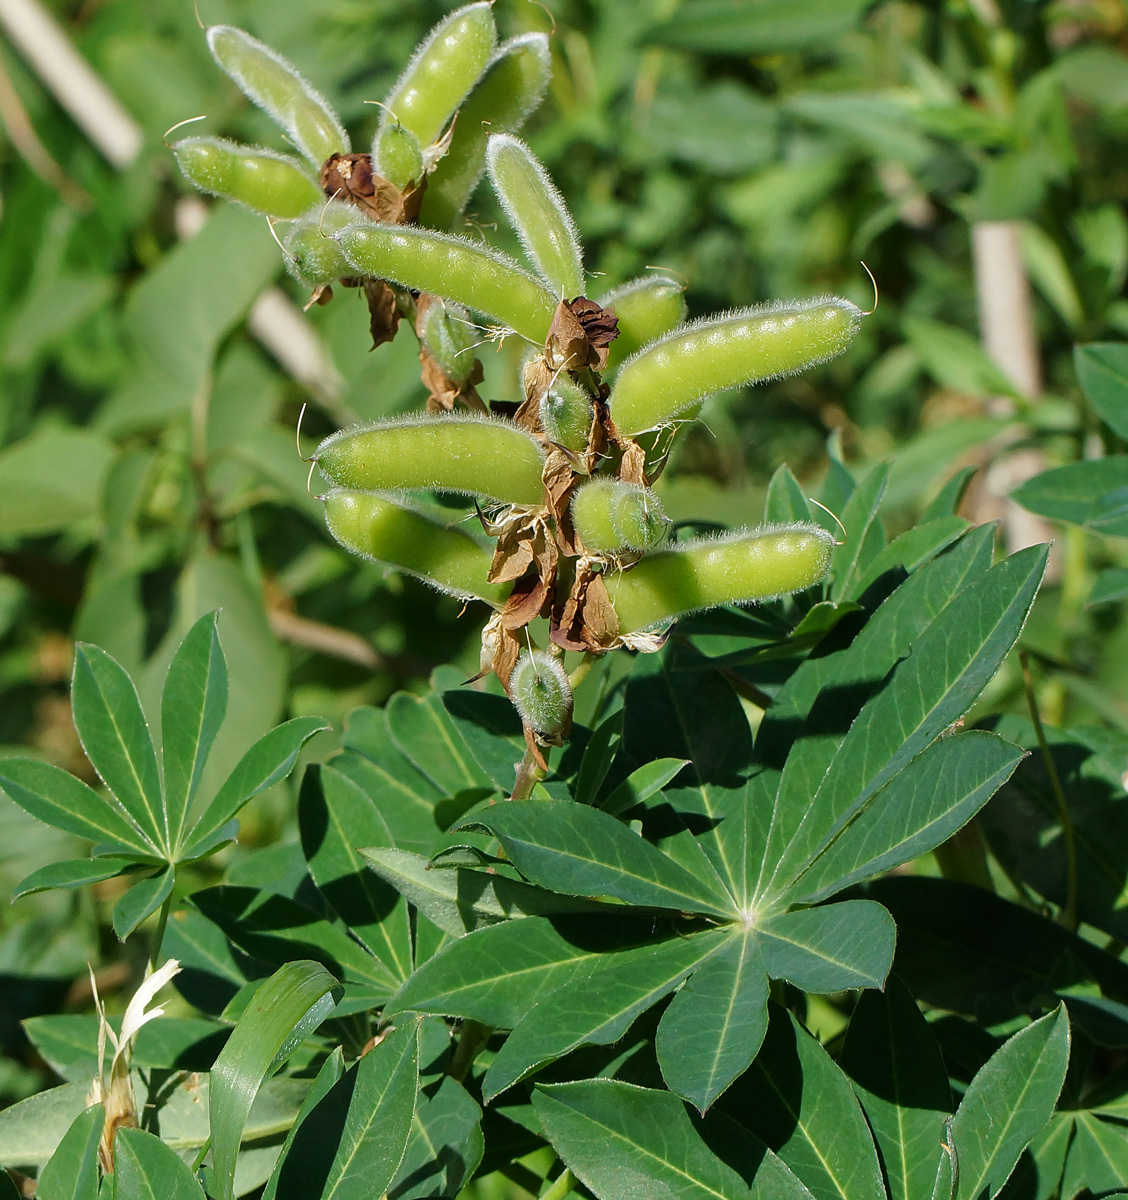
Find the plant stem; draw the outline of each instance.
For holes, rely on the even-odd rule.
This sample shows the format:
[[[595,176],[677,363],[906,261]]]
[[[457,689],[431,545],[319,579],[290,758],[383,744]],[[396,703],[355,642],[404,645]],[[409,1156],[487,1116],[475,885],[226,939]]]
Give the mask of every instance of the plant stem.
[[[581,661],[568,677],[571,688],[574,692],[586,678],[599,656],[593,652],[587,651]]]
[[[545,769],[539,765],[530,749],[526,749],[524,756],[517,766],[514,788],[509,798],[512,801],[521,801],[530,798],[535,785],[545,777],[546,773]]]
[[[1046,739],[1035,696],[1027,652],[1021,650],[1019,655],[1028,707],[1043,761],[1057,805],[1059,818],[1062,827],[1063,841],[1066,860],[1066,902],[1059,918],[1062,924],[1074,931],[1078,927],[1077,907],[1077,867],[1075,835],[1060,777]]]
[[[150,945],[149,966],[150,971],[155,971],[159,965],[161,949],[174,894],[170,892],[169,896],[164,901],[159,910],[156,927],[153,932]]]
[[[469,1071],[477,1054],[485,1045],[492,1033],[492,1028],[471,1019],[467,1019],[463,1022],[457,1045],[446,1073],[457,1082],[462,1083]]]
[[[553,1183],[551,1187],[540,1196],[538,1200],[561,1200],[573,1191],[576,1181],[570,1169],[566,1167]]]

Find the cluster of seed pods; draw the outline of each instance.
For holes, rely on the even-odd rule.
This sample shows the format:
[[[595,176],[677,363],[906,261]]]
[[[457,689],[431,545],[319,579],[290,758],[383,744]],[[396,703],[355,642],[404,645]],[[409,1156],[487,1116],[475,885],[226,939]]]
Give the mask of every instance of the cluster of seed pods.
[[[531,755],[543,764],[542,748],[567,736],[573,704],[562,651],[601,654],[620,646],[654,650],[677,617],[727,603],[748,603],[809,588],[828,571],[834,539],[813,523],[737,530],[725,536],[674,542],[654,484],[678,429],[716,391],[794,373],[838,355],[851,344],[863,315],[853,303],[834,296],[754,307],[686,323],[680,283],[654,271],[605,295],[589,299],[580,243],[563,199],[527,145],[513,134],[545,92],[551,63],[546,35],[529,34],[498,44],[490,3],[481,1],[453,11],[424,41],[385,101],[370,153],[354,153],[335,112],[280,55],[237,28],[215,26],[206,33],[215,60],[251,100],[271,114],[306,161],[209,137],[189,137],[172,147],[186,176],[198,187],[290,224],[283,241],[290,269],[325,301],[334,284],[363,288],[371,312],[374,343],[390,339],[407,319],[419,339],[423,381],[430,393],[425,412],[340,431],[319,445],[314,460],[331,487],[323,498],[329,531],[350,552],[411,574],[454,596],[482,601],[493,610],[483,634],[483,671],[495,671],[521,714]],[[476,323],[518,335],[527,345],[521,403],[494,405],[481,399]],[[527,265],[456,232],[465,206],[484,171],[525,253]],[[493,553],[457,526],[439,522],[412,503],[417,489],[459,494],[475,502],[485,532],[497,539]],[[547,649],[533,649],[528,625],[548,618]]]

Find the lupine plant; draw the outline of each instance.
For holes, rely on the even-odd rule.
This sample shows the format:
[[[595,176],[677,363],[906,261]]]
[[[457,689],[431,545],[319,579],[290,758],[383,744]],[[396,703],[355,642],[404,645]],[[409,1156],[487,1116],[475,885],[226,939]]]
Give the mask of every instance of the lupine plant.
[[[193,624],[166,672],[156,746],[130,675],[103,650],[80,646],[71,687],[75,724],[104,791],[32,760],[0,759],[0,787],[33,817],[92,843],[92,854],[37,870],[18,892],[116,884],[115,933],[147,933],[148,974],[116,1025],[93,987],[96,1013],[34,1017],[27,1035],[64,1083],[0,1113],[0,1159],[42,1197],[337,1198],[490,1197],[499,1177],[529,1195],[748,1200],[971,1200],[1114,1193],[1128,1082],[1112,1053],[1126,1045],[1128,972],[1115,951],[1078,932],[1076,847],[1062,849],[1071,884],[1024,908],[993,894],[975,819],[995,794],[1013,795],[1028,741],[1042,749],[1048,783],[1024,781],[1038,795],[1063,791],[1034,705],[1033,734],[977,705],[1022,633],[1047,563],[1043,545],[995,561],[995,530],[955,515],[968,474],[954,476],[913,526],[890,541],[878,517],[888,466],[857,480],[837,458],[816,502],[784,465],[773,475],[761,526],[696,538],[667,517],[657,485],[675,440],[713,393],[811,368],[848,349],[866,313],[836,296],[763,305],[687,322],[679,282],[660,270],[592,298],[574,222],[545,169],[515,133],[546,87],[550,59],[543,35],[498,43],[489,3],[454,11],[426,39],[383,102],[371,151],[357,154],[331,107],[271,48],[231,26],[206,31],[215,62],[276,121],[302,159],[200,136],[171,147],[194,185],[270,218],[290,269],[320,305],[363,294],[375,346],[415,329],[426,410],[330,434],[312,453],[329,533],[349,551],[488,610],[475,686],[445,667],[425,690],[352,712],[333,756],[303,768],[293,851],[191,891],[198,870],[234,840],[243,804],[290,773],[320,721],[298,718],[265,735],[210,798],[198,792],[228,698],[221,615]],[[528,261],[525,265],[465,234],[461,213],[484,173]],[[482,345],[520,344],[520,395],[490,396]],[[947,880],[904,871],[934,851]],[[1042,477],[1021,494],[1036,509],[1055,483]],[[168,984],[180,999],[149,1007]]]

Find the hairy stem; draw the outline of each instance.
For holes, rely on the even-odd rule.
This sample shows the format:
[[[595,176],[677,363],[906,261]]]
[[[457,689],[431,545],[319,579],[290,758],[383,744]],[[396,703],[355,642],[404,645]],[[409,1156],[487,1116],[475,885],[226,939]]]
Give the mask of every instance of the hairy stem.
[[[525,754],[517,766],[515,784],[509,799],[514,802],[528,799],[531,795],[535,785],[545,777],[546,771],[538,762],[530,749],[526,749]]]

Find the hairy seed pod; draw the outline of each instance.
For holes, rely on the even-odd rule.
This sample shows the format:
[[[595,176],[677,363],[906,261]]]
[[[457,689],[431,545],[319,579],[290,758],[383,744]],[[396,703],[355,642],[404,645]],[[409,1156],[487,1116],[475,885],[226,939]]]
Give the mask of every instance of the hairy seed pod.
[[[608,589],[619,619],[621,633],[634,633],[675,617],[729,603],[741,604],[759,601],[802,590],[820,581],[829,569],[834,545],[831,534],[815,525],[798,524],[739,531],[718,539],[700,539],[647,556],[619,576],[608,576]]]
[[[336,236],[342,252],[358,272],[366,276],[387,279],[417,291],[431,293],[474,310],[505,325],[540,346],[545,341],[557,301],[544,285],[507,256],[462,238],[415,227],[385,226],[363,220],[345,228]]]
[[[451,116],[482,74],[496,48],[496,33],[490,0],[484,0],[457,9],[436,26],[421,44],[385,101],[383,122],[397,121],[413,134],[421,146],[427,147],[438,138]]]
[[[425,170],[422,149],[414,134],[407,128],[395,122],[388,122],[380,126],[373,144],[372,153],[373,166],[377,174],[390,182],[401,191],[405,191],[422,180]]]
[[[449,229],[457,223],[485,167],[485,153],[489,133],[514,132],[541,101],[551,76],[551,56],[547,34],[531,33],[516,37],[502,44],[487,65],[482,77],[461,108],[446,154],[440,159],[429,178],[422,209],[422,222],[436,228]]]
[[[829,360],[847,349],[857,332],[863,313],[850,301],[832,296],[810,300],[759,306],[691,323],[645,347],[624,363],[619,372],[610,401],[612,416],[620,432],[627,437],[665,423],[705,396],[735,386],[785,376]]]
[[[585,280],[577,231],[561,195],[542,166],[525,143],[513,135],[503,133],[490,135],[486,151],[487,168],[493,188],[530,261],[558,297],[578,297],[585,293]]]
[[[326,521],[331,534],[345,549],[365,559],[388,565],[413,575],[441,591],[464,599],[479,598],[495,607],[501,607],[511,587],[486,582],[492,555],[460,529],[444,525],[392,498],[368,492],[334,489],[324,497]]]
[[[589,393],[564,373],[556,377],[551,387],[541,400],[539,412],[542,427],[547,439],[579,455],[588,449],[593,417],[593,401]]]
[[[572,689],[560,660],[539,650],[521,652],[509,680],[509,692],[523,723],[538,733],[552,737],[564,732],[570,724],[573,707]]]
[[[577,491],[572,503],[573,522],[586,551],[603,554],[615,554],[625,549],[642,552],[652,549],[665,539],[669,523],[658,497],[649,489],[636,484],[610,479],[597,479],[585,484]]]
[[[286,219],[296,218],[323,200],[319,187],[297,160],[268,150],[246,147],[220,138],[195,137],[185,139],[171,146],[185,177],[202,191],[237,202],[260,214]]]
[[[683,295],[686,286],[673,276],[663,272],[655,272],[626,283],[597,299],[600,306],[614,311],[618,319],[618,336],[609,348],[608,369],[614,368],[645,345],[667,334],[685,319],[686,307]]]
[[[510,422],[484,417],[454,415],[399,418],[339,431],[322,442],[313,456],[324,476],[334,484],[351,489],[391,490],[425,488],[461,493],[507,503],[530,506],[542,504],[544,454],[537,439]]]
[[[323,97],[311,87],[289,62],[272,49],[238,28],[219,25],[207,29],[208,44],[218,65],[254,103],[263,109],[283,128],[300,152],[318,169],[331,154],[350,152],[349,140],[334,111]]]
[[[345,201],[334,200],[322,205],[293,224],[285,237],[286,265],[291,274],[306,283],[323,284],[350,275],[354,268],[344,257],[334,235],[347,225],[356,221],[356,209]]]
[[[461,386],[466,384],[478,360],[472,351],[481,340],[481,332],[470,319],[466,309],[457,304],[430,296],[429,303],[420,305],[416,332],[427,350],[452,380]]]

